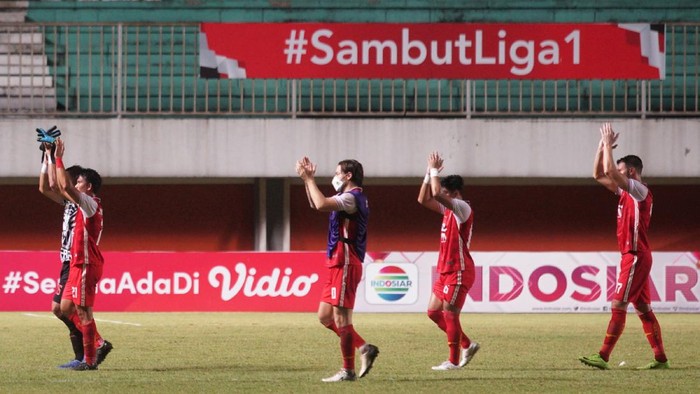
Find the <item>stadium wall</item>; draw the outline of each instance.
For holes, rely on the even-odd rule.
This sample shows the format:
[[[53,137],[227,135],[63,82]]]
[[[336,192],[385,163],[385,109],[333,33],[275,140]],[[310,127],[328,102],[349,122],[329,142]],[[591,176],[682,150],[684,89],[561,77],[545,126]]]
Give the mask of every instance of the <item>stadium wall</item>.
[[[256,251],[255,236],[256,192],[252,183],[217,184],[114,184],[107,180],[100,193],[105,207],[105,228],[100,247],[106,251]],[[474,208],[475,222],[472,251],[614,251],[617,247],[615,239],[615,214],[617,198],[590,180],[584,184],[516,185],[489,185],[467,184],[465,193]],[[370,183],[366,187],[371,206],[368,247],[369,251],[429,251],[438,249],[440,217],[419,206],[416,199],[421,180],[415,176],[409,184],[379,185]],[[0,188],[0,219],[0,250],[56,251],[60,243],[62,208],[43,197],[34,185],[2,184]],[[700,251],[700,210],[697,203],[700,185],[677,185],[651,184],[655,200],[650,237],[654,251]],[[290,251],[320,251],[325,248],[327,215],[310,210],[302,185],[294,184],[289,186],[289,213]],[[323,192],[331,193],[328,179],[321,182]]]
[[[356,158],[364,164],[367,178],[421,177],[425,170],[425,155],[436,149],[446,157],[447,170],[469,178],[501,179],[538,178],[590,178],[592,158],[600,137],[598,129],[604,120],[578,119],[524,119],[520,120],[490,119],[296,119],[130,119],[35,119],[0,119],[2,134],[0,146],[0,178],[33,178],[39,157],[34,141],[34,127],[58,124],[64,132],[69,161],[99,167],[104,176],[124,179],[295,177],[294,162],[306,154],[318,163],[320,176],[331,176],[337,162],[345,158]],[[645,161],[645,177],[677,179],[682,183],[697,183],[700,165],[700,136],[697,119],[658,119],[654,120],[620,119],[614,121],[614,129],[622,134],[616,155],[637,154]]]

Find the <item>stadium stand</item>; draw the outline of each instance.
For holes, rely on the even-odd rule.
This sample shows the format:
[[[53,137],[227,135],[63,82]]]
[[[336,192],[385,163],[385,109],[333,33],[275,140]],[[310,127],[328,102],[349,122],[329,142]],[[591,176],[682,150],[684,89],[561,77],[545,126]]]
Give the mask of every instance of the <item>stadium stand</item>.
[[[28,5],[29,1],[5,1],[0,9],[0,111],[4,110],[10,112],[22,111],[37,112],[52,112],[56,107],[54,80],[50,76],[47,59],[44,50],[44,38],[37,26],[25,27],[16,24],[25,20]]]
[[[697,10],[691,4],[663,5],[649,1],[635,2],[635,13],[628,12],[628,4],[583,4],[573,1],[554,6],[548,2],[519,2],[497,1],[464,5],[458,1],[432,2],[420,0],[389,3],[358,1],[319,5],[315,2],[275,3],[174,0],[167,2],[106,2],[32,1],[27,20],[41,24],[51,71],[47,82],[55,79],[57,109],[76,114],[151,114],[158,113],[260,116],[288,115],[413,116],[546,115],[581,116],[614,114],[636,116],[640,114],[686,115],[698,113],[698,37],[700,26],[687,23],[700,21]],[[667,78],[662,81],[613,80],[525,80],[297,80],[203,80],[198,77],[197,21],[231,22],[335,21],[344,22],[667,22]]]

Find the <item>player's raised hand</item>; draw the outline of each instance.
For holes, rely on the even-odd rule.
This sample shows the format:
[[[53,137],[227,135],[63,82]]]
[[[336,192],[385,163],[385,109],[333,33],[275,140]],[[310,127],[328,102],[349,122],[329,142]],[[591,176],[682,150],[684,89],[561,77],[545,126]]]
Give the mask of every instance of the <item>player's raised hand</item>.
[[[610,146],[614,150],[617,146],[616,142],[619,136],[619,133],[615,133],[612,127],[611,123],[607,122],[600,128],[601,136],[601,142],[603,145]]]
[[[316,165],[311,162],[309,158],[305,156],[297,162],[296,166],[297,174],[304,180],[313,178],[315,174],[316,170]]]
[[[55,150],[55,157],[58,158],[62,158],[64,154],[65,150],[65,146],[63,141],[59,138],[57,138],[55,144],[56,145]]]
[[[427,162],[428,160],[428,168],[431,169],[433,168],[438,170],[439,173],[444,167],[443,165],[444,161],[440,156],[438,152],[436,151],[435,151],[430,153]]]
[[[315,163],[311,162],[309,158],[305,156],[304,161],[304,166],[306,174],[310,177],[314,177],[317,169],[317,165]]]

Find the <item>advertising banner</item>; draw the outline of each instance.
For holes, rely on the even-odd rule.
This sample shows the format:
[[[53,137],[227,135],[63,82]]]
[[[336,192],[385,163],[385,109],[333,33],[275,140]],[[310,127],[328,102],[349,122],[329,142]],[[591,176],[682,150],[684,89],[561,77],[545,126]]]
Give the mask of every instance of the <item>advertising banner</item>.
[[[463,311],[468,312],[511,313],[579,313],[608,311],[617,283],[620,255],[616,252],[472,252],[476,267],[476,279],[468,295]],[[434,281],[438,274],[436,270],[437,253],[392,252],[381,256],[371,264],[366,264],[365,278],[357,293],[364,293],[364,297],[358,297],[355,311],[390,312],[422,312],[426,310]],[[653,254],[653,265],[650,282],[653,310],[660,312],[700,312],[700,284],[698,280],[700,269],[700,254],[691,252],[660,252]],[[384,279],[382,273],[403,271],[392,283]],[[417,292],[417,302],[402,302],[402,295],[413,300]],[[381,265],[382,272],[370,267],[376,264]],[[416,266],[417,270],[406,270],[405,266]],[[393,298],[381,296],[388,293],[392,294]],[[394,288],[394,292],[387,292],[386,288]]]
[[[99,284],[95,308],[99,311],[153,312],[180,311],[233,311],[312,312],[317,310],[323,284],[326,280],[325,253],[301,252],[280,253],[220,252],[106,252],[103,277]],[[464,312],[509,313],[586,313],[607,311],[616,286],[619,252],[475,252],[476,278],[465,303]],[[436,276],[437,252],[392,252],[388,253],[368,253],[364,267],[364,275],[358,289],[355,310],[359,312],[425,312]],[[0,259],[0,311],[48,311],[57,286],[60,264],[57,252],[1,251]],[[689,252],[660,252],[654,254],[651,284],[652,306],[658,312],[700,313],[699,253]]]
[[[208,78],[290,78],[483,79],[663,79],[665,75],[665,39],[664,25],[636,24],[598,24],[540,23],[536,24],[414,23],[201,23],[199,44],[201,77]]]
[[[106,252],[102,279],[99,283],[95,309],[101,311],[313,311],[317,309],[324,273],[325,253],[266,253]],[[3,282],[0,292],[0,310],[29,311],[50,310],[51,296],[56,291],[61,264],[57,252],[0,252],[0,276]]]

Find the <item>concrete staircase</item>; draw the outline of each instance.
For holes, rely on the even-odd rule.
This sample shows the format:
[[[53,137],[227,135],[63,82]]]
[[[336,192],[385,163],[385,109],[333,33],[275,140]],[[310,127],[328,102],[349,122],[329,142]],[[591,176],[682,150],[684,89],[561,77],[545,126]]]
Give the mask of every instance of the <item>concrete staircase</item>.
[[[49,69],[44,49],[44,37],[39,27],[24,25],[28,5],[29,1],[1,1],[0,6],[0,113],[39,113],[54,112],[56,108],[56,90]]]

